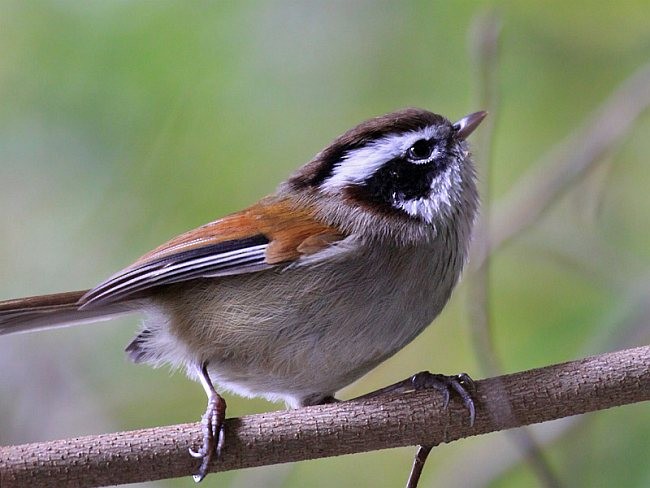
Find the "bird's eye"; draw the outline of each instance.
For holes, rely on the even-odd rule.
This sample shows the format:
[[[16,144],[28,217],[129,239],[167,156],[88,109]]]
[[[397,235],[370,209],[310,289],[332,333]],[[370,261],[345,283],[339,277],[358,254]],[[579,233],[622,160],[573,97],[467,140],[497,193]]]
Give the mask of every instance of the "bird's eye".
[[[407,151],[407,155],[408,159],[414,162],[418,162],[430,159],[432,154],[434,145],[432,141],[424,139],[421,139],[414,143]]]

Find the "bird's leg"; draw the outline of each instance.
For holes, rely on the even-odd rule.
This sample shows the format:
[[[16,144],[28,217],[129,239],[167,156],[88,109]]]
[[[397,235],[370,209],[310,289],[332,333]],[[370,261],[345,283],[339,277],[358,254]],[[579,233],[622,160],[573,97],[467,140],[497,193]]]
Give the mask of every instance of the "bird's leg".
[[[443,394],[445,409],[449,404],[451,393],[455,393],[459,396],[469,413],[469,422],[472,427],[475,420],[475,406],[473,396],[476,390],[473,380],[465,373],[450,376],[422,371],[407,379],[356,398],[354,400],[373,398],[383,394],[396,393],[402,393],[427,389],[435,389]],[[433,446],[429,445],[419,445],[407,483],[407,488],[416,488],[427,457]]]
[[[217,458],[220,456],[223,448],[225,436],[224,424],[225,420],[226,404],[225,400],[218,394],[213,385],[207,369],[207,362],[201,365],[197,365],[195,369],[208,398],[208,402],[206,410],[202,418],[203,439],[201,447],[196,451],[190,448],[190,453],[193,457],[202,459],[202,462],[197,473],[193,477],[196,482],[200,482],[207,474],[209,465],[215,453]]]

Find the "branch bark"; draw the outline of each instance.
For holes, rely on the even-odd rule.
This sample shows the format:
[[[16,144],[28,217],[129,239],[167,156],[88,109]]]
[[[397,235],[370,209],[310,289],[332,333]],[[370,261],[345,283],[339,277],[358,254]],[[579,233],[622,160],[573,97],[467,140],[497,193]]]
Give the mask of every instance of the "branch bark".
[[[626,404],[650,400],[650,345],[513,374],[477,381],[477,414],[474,426],[469,426],[467,413],[459,402],[453,401],[445,411],[440,393],[424,391],[314,407],[229,419],[226,425],[226,448],[222,458],[212,466],[213,472],[420,444],[438,444],[476,435],[513,428]],[[197,461],[188,455],[188,448],[200,444],[200,426],[195,423],[0,448],[0,485],[4,488],[28,486],[41,487],[73,487],[129,483],[191,475],[197,468]]]

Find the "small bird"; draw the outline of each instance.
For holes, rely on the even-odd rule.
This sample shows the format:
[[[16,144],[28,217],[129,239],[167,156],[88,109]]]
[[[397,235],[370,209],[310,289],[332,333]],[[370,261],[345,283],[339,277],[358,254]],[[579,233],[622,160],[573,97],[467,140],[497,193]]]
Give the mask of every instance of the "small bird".
[[[0,302],[0,335],[98,321],[127,313],[144,312],[143,328],[125,349],[134,362],[185,368],[189,377],[200,381],[209,399],[202,421],[204,441],[198,450],[189,452],[202,461],[194,480],[202,480],[214,455],[219,456],[224,444],[225,401],[216,391],[214,384],[243,396],[282,400],[291,408],[334,401],[335,393],[396,353],[422,332],[444,308],[465,264],[478,203],[474,169],[466,139],[486,116],[486,112],[471,113],[455,123],[423,109],[409,108],[367,120],[343,134],[278,186],[277,191],[248,208],[182,234],[152,251],[90,290],[24,298]]]

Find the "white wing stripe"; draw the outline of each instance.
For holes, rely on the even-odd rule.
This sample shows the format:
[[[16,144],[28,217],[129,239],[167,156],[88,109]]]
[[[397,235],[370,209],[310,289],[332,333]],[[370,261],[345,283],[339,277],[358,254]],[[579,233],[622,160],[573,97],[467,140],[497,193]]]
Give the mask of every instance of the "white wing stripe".
[[[125,275],[117,276],[113,284],[109,281],[103,287],[104,291],[92,297],[92,302],[101,301],[104,296],[111,295],[111,300],[128,293],[135,288],[143,289],[162,284],[167,284],[190,279],[215,276],[215,272],[223,271],[228,274],[232,274],[238,271],[251,271],[251,265],[258,264],[265,259],[267,244],[263,244],[180,262],[167,264],[162,267],[147,271],[148,266],[134,270]]]

